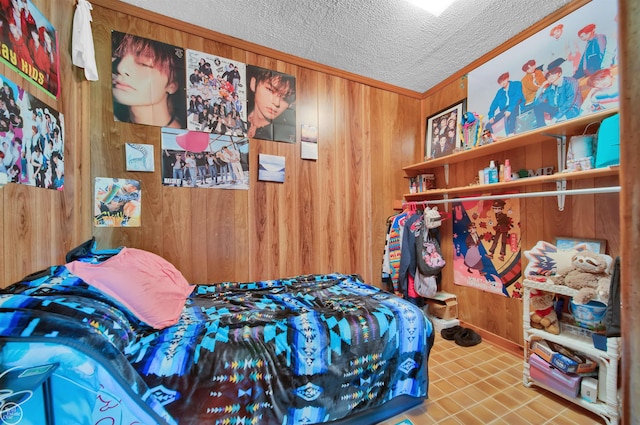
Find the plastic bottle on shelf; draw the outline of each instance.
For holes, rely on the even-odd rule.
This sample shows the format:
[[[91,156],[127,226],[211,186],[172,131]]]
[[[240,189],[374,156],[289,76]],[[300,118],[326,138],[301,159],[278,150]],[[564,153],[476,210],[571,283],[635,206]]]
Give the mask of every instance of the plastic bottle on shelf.
[[[494,160],[490,160],[489,173],[489,182],[490,184],[499,182],[498,181],[498,171]]]
[[[503,182],[505,181],[504,177],[504,166],[505,165],[501,164],[499,166],[498,178],[499,182]]]
[[[505,182],[513,180],[512,179],[512,174],[511,167],[509,159],[506,159],[504,165],[504,180]]]

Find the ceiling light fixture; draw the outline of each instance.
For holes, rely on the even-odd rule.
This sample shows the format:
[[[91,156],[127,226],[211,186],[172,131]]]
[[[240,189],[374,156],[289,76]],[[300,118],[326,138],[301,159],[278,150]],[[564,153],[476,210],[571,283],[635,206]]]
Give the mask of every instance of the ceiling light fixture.
[[[406,0],[410,3],[425,10],[436,17],[443,13],[455,0]]]

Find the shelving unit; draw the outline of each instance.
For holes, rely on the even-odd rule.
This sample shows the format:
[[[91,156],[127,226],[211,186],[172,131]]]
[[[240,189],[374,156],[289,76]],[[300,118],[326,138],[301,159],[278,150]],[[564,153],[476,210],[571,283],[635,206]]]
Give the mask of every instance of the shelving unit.
[[[444,167],[445,181],[445,187],[417,193],[409,193],[402,195],[407,202],[439,199],[448,203],[451,196],[459,196],[466,193],[493,191],[503,191],[543,184],[555,183],[555,190],[559,192],[566,190],[567,181],[590,179],[596,180],[600,178],[619,175],[619,167],[610,167],[574,172],[564,172],[565,167],[568,136],[582,134],[587,126],[593,123],[599,123],[604,119],[618,112],[618,108],[599,112],[564,122],[559,123],[499,140],[490,144],[438,158],[429,159],[422,162],[404,167],[403,170],[407,176],[412,177],[424,172],[428,172],[440,166]],[[546,143],[554,139],[557,143],[558,160],[557,165],[558,172],[554,174],[523,178],[507,182],[449,187],[449,165],[532,145]],[[558,207],[561,212],[564,208],[564,196],[561,192],[558,196]]]
[[[530,308],[529,301],[531,293],[531,289],[535,289],[567,296],[575,296],[577,290],[562,286],[525,279],[524,283],[523,304],[523,324],[525,347],[523,375],[523,384],[528,387],[534,385],[543,388],[604,418],[608,425],[617,425],[619,421],[620,402],[618,395],[618,367],[620,359],[620,348],[621,338],[607,338],[607,352],[595,348],[592,340],[568,333],[552,334],[543,330],[532,328],[530,324]],[[530,342],[535,339],[545,339],[585,355],[597,362],[599,367],[598,380],[598,399],[594,404],[579,397],[570,397],[532,378],[530,374],[529,358],[530,354]]]
[[[465,199],[465,193],[476,200],[510,196],[523,197],[558,196],[558,209],[563,211],[565,194],[572,195],[619,192],[620,186],[606,186],[598,181],[604,179],[609,184],[619,176],[619,167],[608,167],[575,172],[565,172],[567,137],[583,134],[587,127],[617,113],[619,109],[611,109],[502,139],[492,143],[438,158],[429,159],[403,168],[406,176],[411,177],[424,173],[430,173],[438,167],[443,167],[445,180],[443,187],[418,193],[407,193],[402,196],[407,202],[448,203]],[[621,338],[608,338],[606,352],[595,348],[592,340],[567,333],[556,335],[531,327],[529,301],[532,288],[572,297],[578,292],[568,287],[525,279],[523,287],[523,326],[525,349],[523,375],[523,384],[528,387],[535,385],[545,389],[602,417],[610,425],[618,425],[620,416],[620,403],[618,395],[618,374]],[[556,141],[558,172],[554,174],[523,178],[507,182],[449,187],[449,166],[535,145],[549,144]],[[596,402],[590,402],[581,398],[568,396],[531,377],[529,361],[530,343],[533,339],[545,339],[585,355],[598,363],[598,396]],[[593,179],[593,187],[567,190],[567,182]],[[474,195],[493,191],[509,192],[509,195]],[[533,188],[531,192],[515,193],[518,189]],[[545,189],[555,183],[555,190]],[[543,192],[539,187],[546,187]]]

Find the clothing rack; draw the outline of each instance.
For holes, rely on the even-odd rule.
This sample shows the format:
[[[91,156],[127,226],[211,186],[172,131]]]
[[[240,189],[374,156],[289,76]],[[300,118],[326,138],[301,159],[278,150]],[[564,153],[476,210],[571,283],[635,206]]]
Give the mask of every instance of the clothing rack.
[[[508,198],[519,198],[542,197],[552,196],[573,195],[598,194],[609,193],[619,193],[622,187],[618,186],[611,186],[609,187],[575,189],[548,191],[513,193],[507,193],[499,195],[485,195],[469,197],[455,198],[449,198],[444,194],[445,198],[436,200],[415,201],[403,202],[403,206],[410,205],[428,205],[447,204],[455,202],[461,202],[485,200],[492,200]]]

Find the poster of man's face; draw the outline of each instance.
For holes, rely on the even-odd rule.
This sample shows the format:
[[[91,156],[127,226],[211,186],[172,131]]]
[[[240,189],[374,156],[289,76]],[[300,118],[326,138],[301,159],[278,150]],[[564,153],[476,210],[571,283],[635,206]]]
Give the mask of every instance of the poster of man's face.
[[[296,141],[296,111],[295,107],[296,95],[296,80],[294,76],[254,66],[247,66],[247,78],[249,87],[248,94],[248,135],[255,138],[293,143]]]
[[[168,44],[130,34],[112,31],[112,90],[114,117],[115,121],[171,128],[186,128],[185,91],[184,81],[185,69],[184,49]]]

